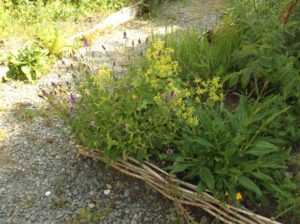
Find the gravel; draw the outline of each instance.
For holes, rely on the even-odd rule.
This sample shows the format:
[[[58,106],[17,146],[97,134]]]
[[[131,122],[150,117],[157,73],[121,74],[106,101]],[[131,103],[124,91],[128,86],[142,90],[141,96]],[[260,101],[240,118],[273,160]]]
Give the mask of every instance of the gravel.
[[[44,101],[37,96],[40,92],[40,88],[47,89],[51,86],[51,82],[59,83],[67,80],[72,82],[72,76],[68,69],[74,62],[71,58],[67,58],[55,65],[52,72],[42,78],[35,84],[25,84],[18,82],[0,83],[0,224],[32,224],[91,223],[128,223],[132,224],[143,223],[160,223],[165,224],[177,219],[176,210],[170,202],[141,182],[124,175],[100,163],[94,163],[77,157],[76,148],[68,128],[62,121],[54,116],[46,109]],[[175,25],[181,29],[191,26],[201,30],[214,27],[220,16],[214,7],[222,1],[198,0],[189,0],[184,3],[178,2],[168,2],[162,6],[156,19],[151,21],[137,20],[120,27],[111,33],[101,36],[92,46],[80,49],[76,54],[77,58],[82,56],[96,70],[100,63],[115,61],[117,65],[113,67],[120,75],[128,66],[128,58],[145,48],[142,44],[134,49],[131,45],[133,40],[136,44],[140,38],[144,43],[151,30],[157,33],[161,33],[166,25]],[[207,216],[202,216],[201,223],[208,223]],[[123,34],[125,30],[129,39],[123,40]],[[102,45],[106,48],[104,52]],[[0,71],[5,71],[4,67]]]

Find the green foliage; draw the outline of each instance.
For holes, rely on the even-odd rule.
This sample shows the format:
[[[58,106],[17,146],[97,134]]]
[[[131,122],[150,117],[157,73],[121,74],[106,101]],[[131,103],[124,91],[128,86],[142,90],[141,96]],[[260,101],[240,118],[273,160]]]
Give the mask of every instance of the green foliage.
[[[4,77],[5,80],[17,80],[33,82],[39,78],[41,70],[46,64],[46,56],[48,53],[48,51],[41,49],[34,44],[32,44],[19,51],[17,55],[10,53],[8,57],[9,61],[8,64],[9,70]]]
[[[231,1],[235,7],[229,12],[235,15],[235,21],[239,30],[242,44],[240,48],[232,54],[232,58],[231,62],[234,69],[232,73],[229,73],[225,79],[228,81],[228,86],[231,87],[238,85],[243,89],[249,88],[251,90],[255,90],[257,95],[267,83],[269,91],[282,94],[286,97],[293,97],[299,99],[300,95],[300,75],[299,71],[300,67],[299,56],[300,45],[299,44],[300,30],[299,13],[300,9],[299,5],[288,23],[284,26],[280,23],[279,16],[282,12],[282,5],[290,1],[277,1],[270,0],[262,2],[250,1],[242,1],[244,2]]]
[[[105,15],[114,10],[117,10],[135,1],[127,0],[37,0],[33,1],[23,0],[18,0],[14,1],[10,0],[0,0],[0,26],[1,30],[0,37],[9,37],[12,35],[25,36],[25,38],[31,37],[41,25],[46,26],[50,28],[59,26],[63,29],[65,33],[70,33],[69,35],[76,30],[77,23],[74,22],[86,17],[87,17],[99,12]]]
[[[54,56],[58,58],[62,58],[65,52],[67,45],[66,37],[65,36],[61,30],[45,28],[41,30],[40,29],[37,35],[37,39],[42,48],[49,50],[49,53]]]
[[[190,30],[183,33],[172,33],[166,37],[166,41],[167,45],[175,50],[174,56],[174,60],[178,61],[181,66],[181,75],[183,80],[190,80],[196,78],[194,77],[207,78],[216,75],[216,74],[220,76],[226,74],[231,66],[231,57],[234,51],[239,47],[240,43],[239,36],[235,27],[232,23],[232,18],[227,18],[215,33],[214,35],[212,31],[210,31],[204,36],[200,36],[196,31]]]
[[[81,99],[80,103],[76,108],[75,116],[72,116],[70,121],[74,132],[80,140],[80,143],[89,147],[103,149],[109,159],[114,160],[122,158],[126,154],[142,160],[163,151],[174,144],[173,143],[182,122],[191,126],[198,125],[199,121],[195,115],[195,108],[192,102],[194,100],[211,106],[222,99],[221,86],[218,78],[206,81],[196,80],[193,88],[188,88],[179,77],[178,63],[173,61],[171,57],[173,50],[169,48],[165,48],[163,41],[156,41],[148,50],[146,55],[147,59],[142,65],[143,68],[133,69],[130,74],[121,80],[115,80],[112,71],[101,65],[97,75],[93,75],[87,72],[87,84],[82,86],[80,91]]]
[[[290,190],[296,188],[288,179],[283,171],[286,169],[285,163],[290,154],[290,144],[284,137],[277,134],[280,130],[280,122],[279,117],[289,109],[283,102],[281,97],[276,96],[261,102],[249,102],[245,97],[241,97],[239,106],[232,112],[228,111],[221,106],[212,108],[206,107],[198,111],[198,116],[200,120],[200,125],[194,128],[183,127],[182,137],[177,140],[177,153],[169,157],[164,157],[169,161],[173,161],[173,164],[167,168],[173,173],[181,173],[184,179],[196,182],[199,190],[210,189],[220,198],[227,199],[225,193],[229,191],[229,196],[232,200],[236,200],[236,193],[241,192],[243,196],[252,201],[267,202],[267,197],[276,197],[278,201],[287,201],[292,204],[295,202],[292,195],[288,190],[280,187],[286,183]]]
[[[68,104],[53,95],[53,105],[63,110],[64,117],[70,125],[80,144],[93,149],[103,150],[111,162],[131,156],[141,161],[150,160],[178,177],[197,185],[199,192],[208,189],[218,198],[231,203],[251,204],[256,206],[267,205],[270,201],[275,203],[281,215],[287,212],[296,211],[299,206],[299,198],[295,178],[288,175],[288,160],[293,156],[292,152],[299,146],[300,135],[299,54],[299,22],[296,18],[299,14],[299,6],[286,25],[282,26],[279,22],[279,16],[287,0],[277,1],[273,0],[259,1],[230,1],[231,6],[223,22],[217,29],[202,36],[191,30],[181,33],[170,34],[165,38],[165,42],[158,40],[150,45],[142,62],[131,68],[128,75],[121,79],[114,78],[114,73],[104,65],[100,66],[98,74],[93,74],[87,70],[82,70],[86,78],[80,87],[78,95],[71,94]],[[230,106],[233,94],[237,100],[234,106]],[[225,95],[224,86],[229,94]]]

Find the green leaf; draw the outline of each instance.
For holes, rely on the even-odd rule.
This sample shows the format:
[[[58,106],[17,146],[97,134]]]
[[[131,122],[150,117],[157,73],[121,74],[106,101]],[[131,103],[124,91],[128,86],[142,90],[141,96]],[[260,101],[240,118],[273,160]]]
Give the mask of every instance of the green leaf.
[[[259,172],[252,172],[251,174],[255,177],[262,180],[267,181],[273,181],[273,178],[270,176],[266,174]]]
[[[247,153],[252,155],[259,156],[263,156],[276,151],[278,150],[278,147],[268,142],[264,141],[256,141],[258,142],[254,143],[253,147],[248,150]]]
[[[215,146],[211,144],[208,140],[201,138],[197,138],[193,140],[195,141],[194,142],[199,144],[208,148],[212,148]]]
[[[234,87],[237,83],[239,79],[239,74],[236,72],[232,73],[231,73],[225,76],[224,81],[228,83],[229,87]]]
[[[244,187],[254,192],[259,196],[262,196],[262,194],[261,190],[252,180],[245,176],[242,176],[238,178],[238,182]]]
[[[250,80],[250,76],[251,77],[249,73],[243,73],[241,77],[241,86],[244,90],[248,85]]]
[[[197,186],[197,190],[196,188],[197,192],[199,192],[200,193],[204,191],[206,187],[202,182],[199,182]]]
[[[215,182],[214,177],[212,173],[209,169],[204,167],[205,168],[201,168],[199,174],[201,179],[207,186],[210,190],[213,190],[215,185]]]
[[[32,81],[31,70],[28,66],[23,66],[22,65],[21,70],[29,81]]]
[[[171,173],[179,173],[184,171],[190,166],[187,164],[182,163],[178,163],[174,165],[172,166],[171,167]]]
[[[148,104],[149,103],[145,100],[142,101],[142,103],[141,101],[137,107],[138,112],[139,111],[143,109],[146,109]]]

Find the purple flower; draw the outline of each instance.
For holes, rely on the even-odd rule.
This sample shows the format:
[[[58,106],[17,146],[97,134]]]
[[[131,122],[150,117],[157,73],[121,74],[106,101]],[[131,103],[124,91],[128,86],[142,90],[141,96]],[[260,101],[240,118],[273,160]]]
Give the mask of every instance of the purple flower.
[[[170,148],[168,148],[168,150],[167,148],[165,152],[166,154],[167,155],[172,155],[174,152],[174,150]]]
[[[126,30],[123,34],[123,38],[126,39],[127,39],[127,35]]]
[[[83,41],[84,46],[88,46],[89,44],[89,42],[87,38],[83,37],[82,41]]]
[[[71,106],[70,109],[70,113],[73,114],[76,112],[76,107],[75,106]]]
[[[48,97],[50,95],[43,89],[41,89],[42,93],[43,96]]]
[[[78,97],[74,94],[72,93],[70,96],[70,103],[73,105],[75,105],[77,102]]]

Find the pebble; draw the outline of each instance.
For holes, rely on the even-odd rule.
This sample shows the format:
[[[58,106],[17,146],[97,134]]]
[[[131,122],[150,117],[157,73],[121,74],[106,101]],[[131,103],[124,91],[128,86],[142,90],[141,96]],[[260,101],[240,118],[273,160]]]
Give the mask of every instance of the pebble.
[[[137,221],[135,220],[131,220],[130,224],[137,224]]]
[[[104,194],[107,195],[111,194],[110,193],[110,189],[106,189],[105,191],[104,189]]]
[[[88,207],[92,209],[93,208],[96,206],[95,204],[91,203],[87,205],[89,206]]]
[[[130,193],[128,189],[125,189],[124,193],[124,197],[128,197]]]
[[[207,216],[203,215],[205,216],[202,216],[200,220],[200,224],[208,224],[208,220]]]

